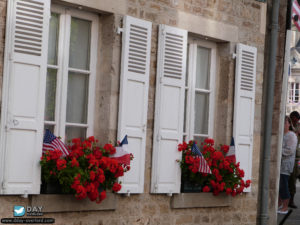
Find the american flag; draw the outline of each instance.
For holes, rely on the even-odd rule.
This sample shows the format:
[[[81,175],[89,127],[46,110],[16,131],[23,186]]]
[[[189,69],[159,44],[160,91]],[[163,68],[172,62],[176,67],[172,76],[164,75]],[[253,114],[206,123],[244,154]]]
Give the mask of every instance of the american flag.
[[[294,23],[298,30],[299,32],[300,30],[300,7],[297,0],[295,0],[293,1],[292,12],[292,16]]]
[[[119,146],[116,147],[116,153],[110,157],[115,159],[121,164],[125,164],[123,165],[129,166],[130,164],[130,155],[128,151],[128,145],[127,134],[123,139]]]
[[[194,142],[191,149],[191,150],[194,154],[198,155],[200,159],[198,171],[202,173],[212,174],[210,173],[212,173],[210,168],[207,162],[203,156],[197,145]]]
[[[229,150],[226,155],[226,158],[230,160],[228,161],[236,162],[235,149],[235,144],[234,139],[232,136],[231,143],[229,149]]]
[[[61,151],[62,152],[64,156],[69,155],[69,152],[67,148],[63,142],[53,134],[52,134],[50,130],[47,129],[45,132],[43,144],[43,147],[42,151],[45,152],[49,150],[52,151],[56,149]]]

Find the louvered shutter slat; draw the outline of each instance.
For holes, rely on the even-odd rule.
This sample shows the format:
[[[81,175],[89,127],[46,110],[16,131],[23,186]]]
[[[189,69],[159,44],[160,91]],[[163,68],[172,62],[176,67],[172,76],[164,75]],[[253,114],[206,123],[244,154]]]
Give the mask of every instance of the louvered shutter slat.
[[[3,100],[2,107],[3,111],[1,119],[1,151],[3,155],[0,172],[0,180],[2,184],[0,188],[0,194],[39,194],[40,190],[40,170],[39,161],[42,154],[43,127],[47,64],[48,33],[49,29],[50,7],[50,0],[17,0],[15,1],[8,1],[8,6],[5,59],[4,76]]]
[[[152,23],[146,21],[128,16],[124,16],[124,30],[122,38],[121,80],[120,85],[119,110],[118,133],[118,139],[120,140],[126,135],[128,135],[129,151],[134,155],[134,159],[131,162],[131,170],[121,179],[122,185],[122,190],[118,193],[142,193],[144,188],[144,173],[146,141],[146,127],[147,121],[148,99],[149,72],[151,45],[151,37]]]
[[[177,150],[177,145],[182,141],[183,129],[184,103],[184,96],[186,61],[187,37],[187,31],[164,25],[160,25],[159,30],[159,41],[158,48],[157,71],[156,95],[155,104],[155,116],[153,142],[152,176],[151,185],[151,193],[166,193],[171,194],[180,192],[180,186],[181,174],[179,165],[176,160],[181,158],[181,154]]]
[[[245,175],[244,180],[251,179],[252,164],[253,142],[253,134],[255,106],[255,92],[256,70],[256,59],[257,51],[255,47],[238,44],[237,47],[236,70],[235,87],[234,112],[233,135],[235,139],[236,149],[236,157],[240,164],[241,168],[245,171]],[[250,191],[250,189],[246,189],[246,191]]]

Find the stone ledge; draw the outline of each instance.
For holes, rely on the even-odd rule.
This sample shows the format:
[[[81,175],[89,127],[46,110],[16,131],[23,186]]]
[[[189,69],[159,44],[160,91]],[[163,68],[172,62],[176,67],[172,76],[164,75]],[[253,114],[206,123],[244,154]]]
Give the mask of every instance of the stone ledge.
[[[222,193],[217,196],[215,196],[211,193],[205,193],[201,192],[203,193],[187,193],[177,194],[173,196],[172,195],[171,204],[171,208],[177,209],[178,208],[191,208],[210,207],[223,207],[230,206],[232,203],[232,197],[228,196],[224,193]]]
[[[65,195],[47,194],[35,195],[31,196],[31,205],[36,206],[43,206],[43,212],[66,212],[87,211],[110,210],[114,210],[116,209],[117,199],[115,195],[111,193],[107,193],[106,199],[104,200],[99,204],[95,203],[97,202],[92,202],[88,199],[81,200],[77,200],[74,196],[75,195]]]

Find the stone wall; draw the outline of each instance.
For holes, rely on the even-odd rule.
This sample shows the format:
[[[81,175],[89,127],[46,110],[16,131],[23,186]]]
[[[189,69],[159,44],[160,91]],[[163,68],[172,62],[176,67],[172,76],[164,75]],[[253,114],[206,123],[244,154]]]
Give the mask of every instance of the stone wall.
[[[136,225],[199,224],[221,225],[232,224],[256,224],[260,153],[262,96],[265,48],[266,4],[251,0],[112,0],[64,0],[54,2],[75,6],[82,5],[84,10],[88,10],[98,13],[100,18],[98,61],[97,70],[95,114],[95,135],[102,142],[116,139],[117,129],[121,41],[121,36],[115,32],[117,27],[122,26],[121,21],[123,15],[129,15],[153,22],[152,29],[151,58],[146,150],[144,194],[127,196],[117,195],[117,205],[115,210],[101,211],[53,213],[46,213],[44,217],[51,217],[56,219],[56,224],[82,224]],[[152,146],[154,119],[154,107],[156,76],[158,24],[165,24],[185,29],[200,38],[204,37],[217,42],[218,53],[216,83],[214,137],[217,143],[229,143],[232,135],[235,62],[231,54],[235,52],[235,43],[241,43],[256,46],[258,50],[257,67],[255,113],[252,183],[252,192],[233,198],[230,206],[224,207],[179,209],[174,209],[170,207],[171,196],[150,194]],[[26,199],[16,196],[0,196],[0,217],[12,217],[12,207],[17,204],[26,205],[31,204],[31,198]],[[6,10],[6,0],[0,0],[0,62],[3,62],[4,28],[5,21],[3,20]],[[3,63],[0,63],[0,77],[2,77],[2,69]]]
[[[3,76],[3,70],[4,48],[5,31],[6,15],[6,0],[0,0],[0,89],[1,91]],[[1,117],[1,105],[2,93],[0,90],[0,115]]]
[[[269,224],[276,224],[277,215],[276,211],[277,207],[277,199],[273,196],[278,196],[279,180],[279,172],[281,161],[281,149],[282,141],[281,139],[283,131],[282,125],[285,117],[280,117],[280,115],[285,115],[285,106],[282,98],[283,82],[284,61],[285,53],[286,23],[287,1],[280,0],[279,19],[279,23],[277,47],[276,62],[275,80],[274,95],[274,102],[272,120],[272,131],[271,144],[270,167],[269,192]],[[269,57],[268,56],[268,51],[270,47],[269,43],[270,37],[270,28],[267,33],[266,40],[266,49],[265,58]],[[271,15],[271,7],[269,7],[268,10]],[[270,24],[271,16],[268,19],[268,23]],[[267,77],[264,82],[266,83],[268,82]],[[268,1],[269,5],[271,5],[271,1]],[[265,68],[265,73],[267,73],[267,68]],[[262,104],[265,105],[265,102]]]

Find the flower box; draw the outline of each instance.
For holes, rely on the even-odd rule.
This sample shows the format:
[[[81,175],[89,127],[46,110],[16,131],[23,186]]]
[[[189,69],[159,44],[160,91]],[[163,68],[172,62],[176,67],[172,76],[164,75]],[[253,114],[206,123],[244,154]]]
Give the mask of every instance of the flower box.
[[[124,173],[130,169],[129,165],[123,163],[112,157],[116,152],[116,148],[111,144],[106,144],[102,147],[98,146],[98,141],[93,138],[95,137],[90,137],[82,142],[79,138],[73,139],[71,144],[68,148],[68,155],[63,155],[62,151],[58,149],[44,152],[40,162],[42,169],[42,176],[43,184],[41,188],[42,193],[53,194],[73,194],[79,200],[87,198],[94,202],[99,203],[106,198],[106,191],[118,192],[121,188],[121,184],[118,182],[118,178],[124,175]]]
[[[201,192],[202,190],[202,189],[201,185],[189,182],[190,181],[182,180],[181,185],[181,193],[194,193]]]
[[[208,138],[201,144],[202,150],[197,147],[196,142],[192,141],[188,143],[184,142],[178,145],[178,151],[182,151],[182,159],[177,161],[180,163],[182,174],[182,182],[181,191],[187,193],[203,191],[201,192],[211,192],[215,195],[219,195],[219,193],[226,192],[227,195],[235,196],[242,193],[244,189],[250,186],[251,180],[243,181],[244,171],[240,167],[240,163],[235,161],[235,157],[228,157],[226,153],[229,151],[229,146],[225,145],[220,146],[220,150],[214,147],[214,140]]]

